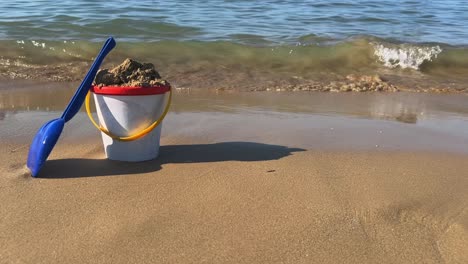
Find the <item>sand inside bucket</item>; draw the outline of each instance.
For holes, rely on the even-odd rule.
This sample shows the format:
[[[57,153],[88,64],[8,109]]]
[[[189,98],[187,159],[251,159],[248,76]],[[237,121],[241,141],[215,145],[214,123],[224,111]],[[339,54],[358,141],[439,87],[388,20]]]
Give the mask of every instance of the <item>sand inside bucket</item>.
[[[159,73],[155,69],[154,65],[151,63],[141,63],[133,59],[127,58],[121,64],[117,66],[112,69],[103,69],[99,70],[96,76],[95,81],[95,85],[102,87],[103,86],[114,86],[137,87],[150,87],[160,85],[168,85],[167,81],[162,79]]]

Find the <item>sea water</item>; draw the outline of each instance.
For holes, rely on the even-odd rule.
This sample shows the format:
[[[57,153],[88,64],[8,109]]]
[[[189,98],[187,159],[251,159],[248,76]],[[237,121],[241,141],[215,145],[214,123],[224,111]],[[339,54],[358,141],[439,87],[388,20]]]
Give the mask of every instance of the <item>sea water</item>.
[[[283,80],[285,84],[293,84],[298,80],[353,73],[396,74],[400,76],[435,76],[450,80],[463,80],[468,74],[468,3],[462,0],[436,0],[432,1],[388,0],[371,1],[329,0],[320,1],[290,0],[247,1],[239,0],[110,1],[66,0],[61,1],[44,0],[2,1],[0,8],[0,75],[18,79],[80,80],[105,38],[113,35],[119,45],[106,60],[105,65],[116,64],[126,57],[130,57],[151,62],[170,80],[178,81],[182,87],[195,83],[217,86],[240,86],[243,81],[262,83]]]

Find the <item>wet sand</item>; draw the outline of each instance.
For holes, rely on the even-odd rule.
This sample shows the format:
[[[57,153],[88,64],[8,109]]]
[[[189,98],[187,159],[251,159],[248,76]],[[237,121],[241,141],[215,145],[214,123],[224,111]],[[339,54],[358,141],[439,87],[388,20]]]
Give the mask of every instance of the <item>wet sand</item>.
[[[466,263],[468,243],[468,163],[468,105],[465,98],[446,95],[363,95],[355,96],[314,93],[269,95],[262,93],[176,94],[174,105],[163,126],[161,154],[157,160],[135,164],[105,160],[99,136],[83,113],[79,113],[65,128],[60,140],[38,178],[31,178],[24,166],[30,140],[39,126],[58,115],[68,100],[57,100],[56,108],[45,109],[46,104],[18,90],[0,92],[2,107],[0,165],[0,258],[6,263],[266,263]],[[50,87],[50,94],[67,96],[70,92]]]

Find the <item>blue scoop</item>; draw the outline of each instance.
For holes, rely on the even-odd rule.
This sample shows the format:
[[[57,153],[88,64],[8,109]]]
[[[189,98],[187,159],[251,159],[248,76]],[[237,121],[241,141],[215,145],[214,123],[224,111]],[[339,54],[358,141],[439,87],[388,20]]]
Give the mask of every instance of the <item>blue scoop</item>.
[[[108,38],[100,52],[96,58],[88,72],[69,103],[61,117],[48,122],[41,127],[36,134],[30,146],[27,162],[27,166],[30,170],[33,177],[36,177],[56,143],[63,129],[65,123],[74,117],[81,107],[88,92],[91,86],[95,76],[105,56],[115,47],[116,43],[114,39],[111,37]]]

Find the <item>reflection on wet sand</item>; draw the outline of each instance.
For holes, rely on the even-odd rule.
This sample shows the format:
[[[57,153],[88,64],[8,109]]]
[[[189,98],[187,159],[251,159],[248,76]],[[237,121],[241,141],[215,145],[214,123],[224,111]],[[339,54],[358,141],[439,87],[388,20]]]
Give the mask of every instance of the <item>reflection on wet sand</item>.
[[[436,95],[409,93],[397,93],[387,94],[377,93],[351,94],[308,92],[236,92],[206,92],[198,91],[182,92],[175,92],[171,111],[164,122],[163,131],[164,144],[172,144],[173,140],[186,139],[186,143],[207,143],[233,141],[245,141],[263,143],[272,143],[309,149],[328,149],[433,150],[466,152],[468,124],[468,109],[467,96],[459,95]],[[1,110],[5,115],[0,122],[0,135],[2,140],[24,142],[29,142],[33,135],[42,124],[60,115],[72,94],[75,88],[68,89],[63,88],[1,90],[0,95],[2,106]],[[85,113],[81,112],[64,129],[63,137],[80,141],[99,138],[99,133],[90,123]]]
[[[398,97],[389,97],[391,98],[379,97],[375,98],[371,110],[371,115],[376,118],[394,120],[405,123],[413,124],[417,123],[419,117],[423,116],[426,108],[426,103],[422,97],[414,96],[402,96]]]
[[[24,81],[26,82],[18,82],[13,89],[6,89],[0,86],[0,109],[9,110],[32,111],[47,111],[62,110],[64,108],[71,98],[78,85],[74,83],[50,83],[38,84]]]
[[[397,116],[395,119],[395,120],[406,123],[416,123],[417,121],[417,115],[413,113],[407,112],[402,112],[401,115]]]
[[[171,111],[176,113],[183,112],[221,112],[234,113],[240,111],[271,111],[295,113],[306,113],[324,115],[339,115],[373,119],[384,119],[413,124],[428,115],[436,116],[453,115],[468,116],[468,97],[460,94],[444,94],[406,93],[332,93],[310,92],[216,92],[188,90],[184,91],[176,90]],[[62,111],[72,96],[77,84],[73,83],[48,83],[42,84],[24,83],[17,89],[8,89],[0,86],[0,111]]]

